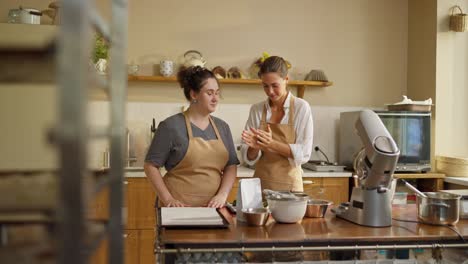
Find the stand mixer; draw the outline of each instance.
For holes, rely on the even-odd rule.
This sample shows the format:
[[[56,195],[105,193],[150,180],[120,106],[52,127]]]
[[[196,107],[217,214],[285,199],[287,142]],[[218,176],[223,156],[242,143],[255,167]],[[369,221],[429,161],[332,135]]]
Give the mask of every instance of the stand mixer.
[[[364,148],[357,157],[356,171],[358,175],[359,184],[353,188],[350,202],[344,203],[331,210],[338,217],[363,226],[380,227],[391,226],[392,218],[392,210],[391,206],[392,194],[391,187],[393,175],[400,152],[397,145],[380,119],[377,114],[370,110],[364,110],[360,114],[355,126],[363,144]]]

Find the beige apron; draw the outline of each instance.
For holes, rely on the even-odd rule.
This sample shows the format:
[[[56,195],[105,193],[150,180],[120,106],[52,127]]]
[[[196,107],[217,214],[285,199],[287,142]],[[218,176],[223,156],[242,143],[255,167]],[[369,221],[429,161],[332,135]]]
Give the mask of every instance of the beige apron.
[[[280,190],[289,191],[303,191],[302,175],[300,166],[291,165],[288,159],[278,154],[269,152],[263,152],[261,157],[257,163],[256,166],[254,177],[259,177],[261,181],[261,185],[262,189]],[[288,124],[269,124],[272,132],[272,138],[283,143],[290,144],[295,143],[296,137],[294,126],[294,98],[292,95],[290,99],[289,117]],[[266,113],[266,106],[264,106],[260,125],[260,129],[267,130]]]
[[[185,204],[192,206],[205,206],[217,192],[221,183],[222,172],[227,163],[229,154],[222,140],[218,130],[213,120],[209,116],[209,120],[214,129],[217,139],[207,141],[199,137],[193,137],[190,121],[185,111],[184,113],[189,140],[187,152],[184,157],[176,166],[166,173],[163,179],[172,196]]]

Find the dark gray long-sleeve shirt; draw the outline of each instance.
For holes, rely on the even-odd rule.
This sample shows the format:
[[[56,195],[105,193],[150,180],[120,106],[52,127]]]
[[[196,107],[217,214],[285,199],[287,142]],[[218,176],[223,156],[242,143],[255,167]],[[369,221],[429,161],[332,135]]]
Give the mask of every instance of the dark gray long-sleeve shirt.
[[[188,135],[184,115],[180,113],[169,117],[159,124],[145,159],[145,161],[150,162],[154,165],[160,167],[165,167],[168,172],[177,165],[182,160],[186,153],[188,148]],[[240,163],[237,157],[230,129],[227,123],[220,119],[212,116],[212,118],[220,134],[222,140],[229,154],[229,158],[226,166],[231,165],[236,165]],[[193,124],[191,122],[192,132],[194,137],[200,137],[206,140],[212,140],[217,139],[215,131],[211,124],[204,130],[202,130]]]

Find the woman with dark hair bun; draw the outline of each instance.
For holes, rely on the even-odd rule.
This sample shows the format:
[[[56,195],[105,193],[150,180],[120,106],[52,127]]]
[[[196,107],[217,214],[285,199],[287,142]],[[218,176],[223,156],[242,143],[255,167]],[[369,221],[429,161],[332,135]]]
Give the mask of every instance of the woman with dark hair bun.
[[[184,112],[169,117],[160,123],[145,159],[145,172],[157,192],[160,206],[174,207],[193,206],[204,206],[220,208],[224,206],[235,179],[239,162],[237,158],[231,132],[227,123],[222,120],[210,115],[215,111],[219,101],[220,93],[219,84],[213,73],[208,69],[198,66],[181,69],[178,73],[177,78],[186,98],[190,103],[189,108]],[[159,168],[164,166],[168,172],[162,177]]]
[[[245,162],[250,165],[255,165],[255,172],[254,177],[260,177],[262,189],[293,191],[303,191],[302,174],[301,164],[305,163],[310,159],[313,137],[313,127],[311,110],[309,105],[305,100],[295,97],[287,88],[288,78],[288,65],[282,57],[272,56],[266,59],[261,66],[258,75],[261,80],[267,100],[252,105],[249,116],[242,134],[242,141],[241,153]]]

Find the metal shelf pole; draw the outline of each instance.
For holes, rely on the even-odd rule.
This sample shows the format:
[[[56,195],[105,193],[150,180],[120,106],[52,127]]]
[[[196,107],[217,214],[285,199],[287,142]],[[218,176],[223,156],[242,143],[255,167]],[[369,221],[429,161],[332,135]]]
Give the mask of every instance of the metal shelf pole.
[[[111,118],[111,144],[110,195],[110,215],[109,228],[110,234],[109,259],[111,264],[119,264],[123,263],[123,227],[122,216],[123,190],[122,186],[124,173],[123,169],[125,148],[124,138],[126,126],[125,122],[126,118],[125,112],[126,108],[127,84],[126,58],[127,42],[127,1],[123,0],[112,0],[111,36],[111,48],[110,52],[111,62],[111,76],[109,93],[111,102]]]
[[[91,252],[85,249],[95,248],[90,246],[89,235],[87,231],[85,188],[84,182],[89,173],[87,163],[87,149],[88,141],[94,137],[107,135],[110,141],[111,159],[110,163],[111,167],[108,180],[102,182],[110,185],[110,218],[108,223],[109,251],[109,263],[116,264],[122,264],[124,259],[123,254],[123,225],[122,220],[123,188],[123,170],[125,147],[125,121],[127,76],[126,71],[127,27],[127,2],[123,0],[113,0],[111,4],[112,18],[109,28],[97,12],[92,12],[92,5],[87,1],[64,0],[62,11],[63,19],[58,40],[57,70],[59,97],[59,119],[56,128],[57,143],[60,160],[60,194],[58,214],[59,219],[58,238],[58,263],[77,264],[88,263]],[[98,78],[100,84],[106,86],[110,99],[110,117],[111,123],[108,133],[98,130],[90,136],[87,116],[89,81],[97,76],[89,73],[89,64],[91,48],[91,26],[94,22],[96,28],[104,32],[109,42],[111,63],[107,82],[102,78]]]
[[[86,143],[88,139],[86,113],[87,99],[89,48],[90,30],[86,13],[88,9],[87,1],[63,1],[62,13],[64,18],[61,25],[58,40],[57,74],[59,101],[59,118],[57,126],[58,150],[60,161],[59,179],[60,195],[58,214],[59,220],[58,247],[58,263],[78,264],[85,263],[85,257],[81,250],[84,246],[86,230],[84,215],[84,188],[83,184],[86,173]]]

